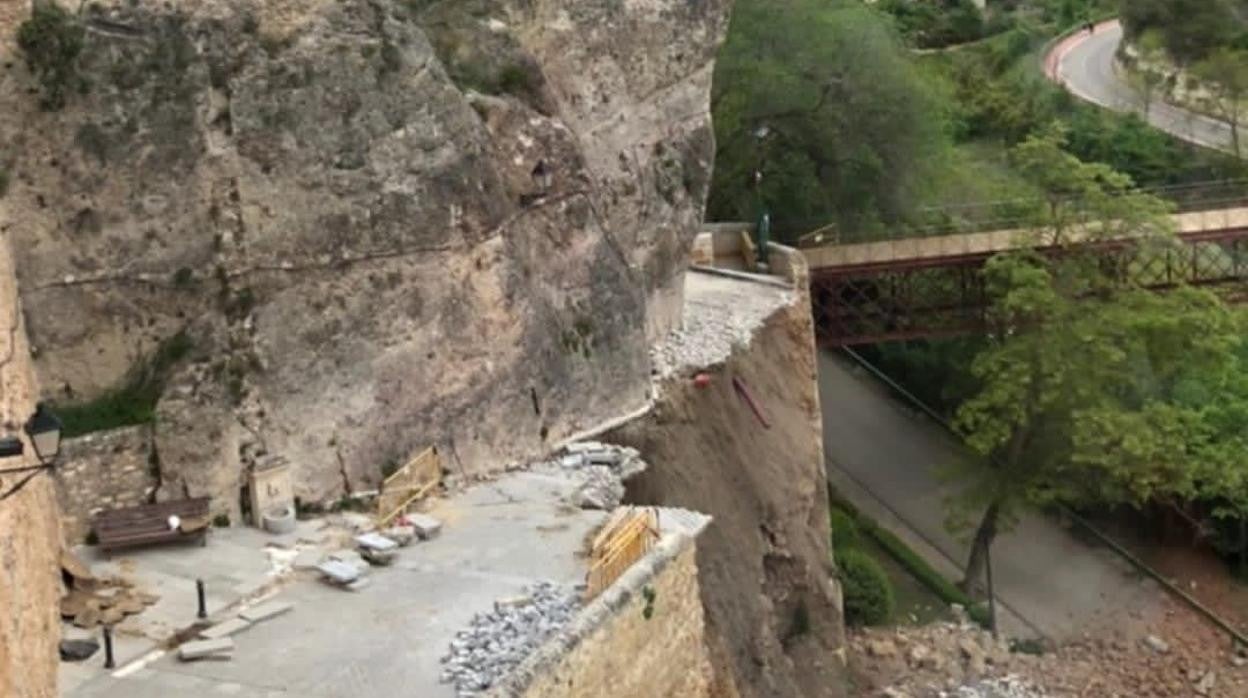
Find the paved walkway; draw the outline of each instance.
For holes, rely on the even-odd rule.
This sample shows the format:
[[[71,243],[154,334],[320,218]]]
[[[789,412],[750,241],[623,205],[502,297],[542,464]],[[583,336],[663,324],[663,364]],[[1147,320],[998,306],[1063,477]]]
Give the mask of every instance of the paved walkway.
[[[1079,98],[1112,110],[1141,114],[1153,126],[1184,140],[1206,147],[1233,152],[1233,142],[1229,124],[1198,114],[1154,96],[1147,104],[1144,98],[1115,67],[1115,56],[1123,37],[1123,29],[1118,19],[1099,24],[1093,34],[1077,33],[1057,44],[1046,59],[1046,73]]]
[[[841,356],[821,352],[819,366],[826,462],[831,483],[855,504],[891,530],[952,579],[960,579],[959,570],[967,558],[970,545],[945,531],[943,501],[950,489],[939,482],[936,470],[962,455],[958,443],[939,426],[902,406],[882,385]],[[1089,547],[1046,516],[1028,515],[1013,532],[1000,536],[992,554],[998,596],[1005,608],[1001,614],[1001,629],[1010,636],[1044,636],[1059,641],[1095,631],[1129,611],[1151,608],[1159,592],[1154,584],[1138,580],[1133,570],[1106,550]]]
[[[337,589],[310,578],[293,581],[275,599],[294,603],[293,611],[256,625],[233,637],[237,648],[231,660],[181,663],[167,655],[126,676],[98,675],[65,694],[74,698],[193,698],[303,696],[311,698],[398,696],[453,698],[453,687],[439,683],[441,660],[456,632],[467,627],[474,614],[491,610],[496,599],[512,596],[538,580],[573,585],[583,581],[587,563],[581,553],[588,535],[600,526],[606,513],[571,508],[562,501],[579,482],[557,473],[519,472],[474,487],[452,499],[439,501],[430,513],[445,522],[440,537],[403,549],[392,567],[372,569],[370,586],[357,593]],[[99,655],[87,661],[98,667]]]

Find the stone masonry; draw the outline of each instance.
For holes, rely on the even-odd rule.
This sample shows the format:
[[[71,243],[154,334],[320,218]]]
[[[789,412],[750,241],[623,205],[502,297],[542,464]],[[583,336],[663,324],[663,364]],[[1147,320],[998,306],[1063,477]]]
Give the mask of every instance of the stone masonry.
[[[151,427],[137,426],[89,435],[65,441],[61,463],[56,472],[57,493],[61,508],[62,532],[67,542],[82,542],[87,536],[92,518],[101,510],[132,506],[148,502],[159,486],[158,463],[153,455]]]

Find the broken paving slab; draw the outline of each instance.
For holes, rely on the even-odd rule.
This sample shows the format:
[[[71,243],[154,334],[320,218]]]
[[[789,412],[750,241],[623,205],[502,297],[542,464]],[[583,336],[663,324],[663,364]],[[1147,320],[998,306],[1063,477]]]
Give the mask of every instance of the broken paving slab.
[[[305,570],[316,569],[322,560],[323,555],[320,550],[314,549],[306,549],[299,552],[293,560],[292,565],[293,569],[298,570]]]
[[[258,623],[272,618],[287,612],[293,609],[294,605],[288,602],[271,601],[242,611],[238,615],[239,618],[246,620],[252,623]]]
[[[375,533],[366,533],[355,537],[355,541],[358,546],[367,550],[382,551],[393,550],[399,546],[396,542],[382,535]],[[418,527],[417,532],[420,532]]]
[[[397,556],[397,549],[385,550],[377,550],[369,548],[364,548],[361,555],[371,564],[377,566],[389,566]]]
[[[366,578],[361,578],[345,585],[345,588],[350,591],[357,592],[366,588],[371,584],[371,580]]]
[[[410,526],[393,526],[382,531],[381,534],[387,538],[393,541],[401,547],[405,547],[409,545],[416,536],[416,531],[414,527]]]
[[[422,540],[428,540],[434,537],[439,533],[442,526],[442,522],[434,517],[424,514],[408,514],[406,517],[407,523],[414,528],[417,536]]]
[[[234,648],[234,642],[228,637],[215,639],[186,642],[178,648],[178,659],[186,661],[231,653]]]
[[[204,639],[217,639],[230,636],[242,631],[251,626],[251,622],[242,618],[233,618],[206,629],[200,632],[199,636]]]
[[[595,441],[583,441],[569,444],[565,447],[565,451],[570,454],[582,453],[589,451],[599,451],[608,447],[601,442]]]
[[[345,585],[354,582],[360,578],[360,572],[356,566],[336,560],[331,559],[320,564],[317,568],[328,580],[336,584]]]

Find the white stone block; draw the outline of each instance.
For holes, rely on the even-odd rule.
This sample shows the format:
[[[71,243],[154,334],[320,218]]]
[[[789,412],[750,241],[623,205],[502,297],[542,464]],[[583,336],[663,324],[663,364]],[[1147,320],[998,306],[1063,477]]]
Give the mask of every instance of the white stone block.
[[[185,643],[178,648],[178,656],[180,660],[185,661],[232,652],[234,645],[233,640],[227,637],[217,639],[193,641]]]
[[[293,609],[293,604],[288,602],[281,602],[273,601],[247,609],[239,613],[239,617],[252,623],[256,623],[267,620],[287,612]]]
[[[217,639],[230,636],[247,628],[251,625],[251,622],[242,618],[233,618],[199,632],[199,636],[204,639]]]

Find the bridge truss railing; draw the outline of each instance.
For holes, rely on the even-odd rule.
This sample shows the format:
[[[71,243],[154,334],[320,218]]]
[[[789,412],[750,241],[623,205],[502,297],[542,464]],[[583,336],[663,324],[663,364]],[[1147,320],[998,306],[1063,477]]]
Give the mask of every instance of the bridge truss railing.
[[[795,235],[797,246],[803,248],[841,244],[939,236],[966,233],[1025,228],[1034,223],[1038,213],[1048,204],[1044,199],[1031,197],[924,208],[916,212],[913,220],[878,230],[843,231],[825,221],[787,221],[782,224],[784,229],[791,231],[808,231]],[[1234,179],[1186,184],[1138,188],[1125,193],[1132,195],[1148,194],[1169,202],[1176,213],[1248,206],[1248,179]],[[1070,196],[1063,205],[1079,207],[1082,199]]]
[[[900,258],[887,263],[811,269],[812,308],[820,341],[827,346],[847,346],[893,340],[940,337],[982,331],[986,326],[986,312],[990,301],[981,272],[984,262],[996,252],[988,251],[920,259]],[[1128,239],[1088,244],[1104,270],[1124,283],[1162,289],[1182,284],[1217,287],[1233,302],[1248,299],[1248,215],[1230,215],[1224,210],[1179,216],[1182,227],[1176,244],[1140,245]]]

